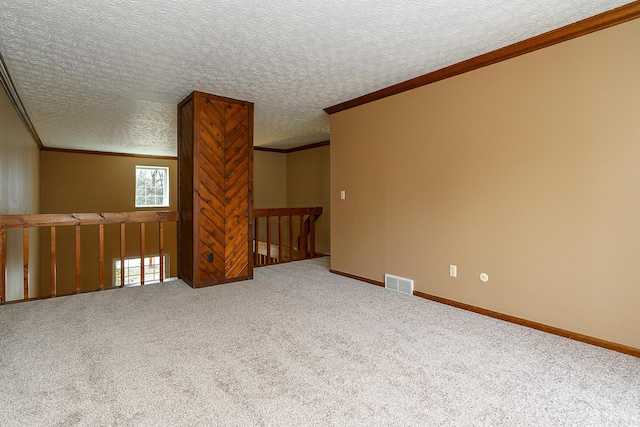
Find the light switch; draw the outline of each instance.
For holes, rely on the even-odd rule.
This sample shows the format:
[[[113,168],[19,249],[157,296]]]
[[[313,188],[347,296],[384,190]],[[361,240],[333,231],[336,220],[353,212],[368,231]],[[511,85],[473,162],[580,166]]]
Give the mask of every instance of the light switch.
[[[340,190],[340,198],[341,200],[345,200],[346,198],[346,191],[342,190],[341,192]]]
[[[457,266],[455,265],[450,265],[450,277],[457,277]]]

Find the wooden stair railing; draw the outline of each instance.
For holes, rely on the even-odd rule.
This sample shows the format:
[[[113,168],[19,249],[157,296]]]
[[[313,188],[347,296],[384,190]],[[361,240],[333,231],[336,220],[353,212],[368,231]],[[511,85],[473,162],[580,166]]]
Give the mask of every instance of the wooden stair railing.
[[[309,215],[304,222],[301,233],[298,237],[297,242],[297,247],[302,249],[303,251],[307,251],[307,247],[309,250],[310,259],[315,257],[315,222],[317,218],[313,215]],[[307,235],[309,241],[307,243]],[[309,231],[313,229],[313,232]]]
[[[56,297],[56,279],[57,265],[56,242],[56,228],[66,226],[75,227],[75,293],[81,293],[81,226],[92,225],[99,225],[99,290],[104,289],[104,226],[110,224],[120,224],[120,256],[121,264],[120,287],[124,287],[125,277],[124,261],[125,257],[125,224],[140,224],[141,285],[144,285],[145,229],[145,223],[159,223],[159,243],[160,259],[159,272],[160,282],[164,281],[164,222],[178,221],[178,211],[138,211],[136,212],[99,213],[53,214],[11,215],[0,215],[0,291],[1,305],[6,303],[7,279],[7,229],[16,228],[23,228],[23,300],[29,300],[29,228],[33,227],[37,228],[50,227],[50,246],[51,296]]]
[[[322,207],[312,207],[310,208],[286,208],[254,209],[253,213],[254,219],[254,267],[311,258],[316,257],[316,235],[315,224],[317,219],[322,213]],[[277,240],[274,241],[272,229],[272,218],[277,218]],[[263,225],[265,228],[266,240],[261,240],[260,234]],[[288,237],[282,236],[288,228]],[[299,225],[296,228],[296,218]],[[294,238],[297,233],[298,237]]]

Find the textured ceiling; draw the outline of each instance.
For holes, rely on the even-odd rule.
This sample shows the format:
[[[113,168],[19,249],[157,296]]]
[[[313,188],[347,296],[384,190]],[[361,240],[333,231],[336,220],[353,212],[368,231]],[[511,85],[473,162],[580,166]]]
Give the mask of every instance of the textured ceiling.
[[[288,148],[329,139],[329,118],[321,109],[548,31],[630,2],[613,0],[324,0],[320,1],[228,0],[0,0],[0,49],[22,101],[45,147],[162,155],[176,155],[176,104],[194,90],[255,102],[255,145]]]

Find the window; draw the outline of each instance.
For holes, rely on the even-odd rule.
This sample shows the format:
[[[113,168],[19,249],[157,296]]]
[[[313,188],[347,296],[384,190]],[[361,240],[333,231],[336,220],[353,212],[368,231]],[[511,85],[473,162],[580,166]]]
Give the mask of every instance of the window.
[[[135,207],[165,207],[169,206],[169,192],[168,179],[169,171],[168,167],[136,166],[136,186]]]
[[[133,257],[124,259],[124,265],[125,285],[137,284],[141,282],[141,278],[140,257]],[[145,283],[147,283],[160,280],[160,257],[157,256],[144,257],[144,269]],[[114,278],[113,282],[114,286],[120,286],[121,264],[121,259],[114,259]],[[165,278],[169,277],[169,265],[167,262],[167,256],[165,253],[164,258],[164,276]]]

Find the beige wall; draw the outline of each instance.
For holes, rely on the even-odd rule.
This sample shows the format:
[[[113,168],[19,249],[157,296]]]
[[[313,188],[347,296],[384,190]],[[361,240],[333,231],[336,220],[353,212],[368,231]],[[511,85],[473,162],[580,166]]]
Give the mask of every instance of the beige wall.
[[[287,182],[287,167],[286,154],[282,153],[261,151],[255,150],[253,162],[254,168],[254,183],[253,187],[254,191],[254,199],[253,204],[254,208],[281,208],[287,206],[286,182]],[[258,238],[261,241],[267,241],[267,230],[266,219],[259,219]],[[277,218],[270,218],[272,230],[277,230]],[[280,242],[276,231],[271,240],[275,245]],[[288,226],[285,224],[284,236],[288,234]]]
[[[138,158],[118,156],[53,152],[43,151],[41,155],[41,213],[114,212],[123,212],[140,210],[135,208],[135,165],[169,166],[170,192],[170,206],[166,208],[152,208],[143,210],[177,210],[177,161],[148,158]],[[58,294],[71,293],[75,290],[75,236],[73,227],[62,227],[57,231],[58,257]],[[84,226],[82,230],[82,290],[96,289],[98,285],[98,226]],[[119,225],[105,226],[105,286],[113,280],[113,259],[119,258]],[[170,275],[175,277],[177,273],[176,223],[167,223],[165,230],[165,252],[169,253]],[[49,252],[50,236],[48,230],[42,230],[42,291],[44,295],[50,293]],[[139,256],[140,244],[139,225],[127,225],[126,244],[126,256]],[[146,255],[158,254],[158,224],[146,224]]]
[[[19,117],[4,90],[0,90],[0,215],[7,214],[28,214],[39,213],[39,149]],[[23,262],[22,229],[10,229],[7,233],[7,300],[22,299],[23,295]],[[39,230],[31,228],[30,233],[29,244],[30,250],[29,263],[30,267],[29,276],[29,292],[32,297],[38,296],[37,292],[39,255]]]
[[[319,206],[323,207],[323,213],[316,223],[316,251],[326,254],[330,253],[330,193],[329,184],[330,146],[316,148],[293,152],[287,154],[287,207],[314,207]]]
[[[336,114],[331,116],[332,269],[382,281],[384,272],[414,279],[416,290],[623,344],[640,348],[640,220],[640,84],[640,19],[475,71]],[[450,263],[458,265],[458,279],[448,277]],[[477,279],[485,271],[491,279],[485,284]],[[346,190],[347,200],[339,200],[339,190]]]
[[[287,155],[283,153],[259,151],[255,149],[254,154],[254,208],[279,208],[287,206]]]

